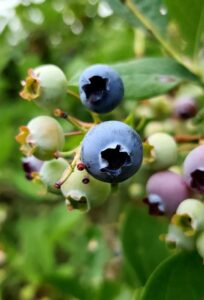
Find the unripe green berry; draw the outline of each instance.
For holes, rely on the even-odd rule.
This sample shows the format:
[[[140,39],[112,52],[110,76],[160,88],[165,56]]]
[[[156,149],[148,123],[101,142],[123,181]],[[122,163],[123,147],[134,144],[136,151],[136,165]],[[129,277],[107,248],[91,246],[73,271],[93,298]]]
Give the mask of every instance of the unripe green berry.
[[[39,175],[40,175],[40,179],[42,182],[47,188],[47,190],[53,193],[60,194],[61,192],[59,189],[55,188],[55,183],[60,179],[63,174],[63,173],[68,166],[68,162],[65,159],[61,158],[57,158],[59,159],[55,159],[48,161],[44,162],[43,166],[41,167]]]
[[[163,122],[156,121],[152,121],[148,123],[145,127],[144,132],[144,136],[147,137],[158,132],[164,132],[164,127],[162,123]]]
[[[194,237],[190,236],[186,236],[183,232],[181,228],[173,224],[170,224],[168,228],[168,232],[165,236],[164,239],[169,247],[172,248],[177,248],[187,250],[193,250],[195,246],[195,241]]]
[[[176,211],[176,213],[172,218],[172,223],[180,227],[184,233],[185,235],[192,236],[196,233],[200,231],[204,230],[204,204],[200,201],[196,199],[187,199],[182,202],[181,202]]]
[[[196,247],[198,252],[200,256],[204,259],[204,232],[202,232],[198,237],[196,243]]]
[[[160,97],[156,97],[149,100],[149,104],[152,109],[155,116],[156,117],[160,119],[164,118],[168,116],[172,113],[172,102],[164,96],[158,96]]]
[[[47,116],[38,116],[30,121],[27,126],[20,127],[20,133],[16,136],[16,140],[21,144],[21,151],[27,156],[33,155],[41,160],[49,160],[54,158],[54,153],[63,149],[64,143],[64,134],[63,130],[61,126],[54,118]]]
[[[174,139],[169,135],[165,133],[156,133],[151,135],[150,135],[147,140],[148,143],[152,146],[153,146],[152,155],[154,159],[151,163],[151,167],[156,170],[160,170],[165,169],[175,164],[177,159],[177,145]]]
[[[164,121],[152,121],[148,123],[145,127],[144,131],[144,135],[145,137],[149,137],[151,135],[159,132],[162,133],[168,133],[170,134],[174,132],[175,128],[175,124],[173,120],[168,119]]]
[[[67,80],[65,75],[61,69],[57,66],[51,64],[49,65],[43,65],[28,71],[28,76],[24,82],[22,83],[24,87],[21,93],[20,92],[21,97],[29,101],[34,101],[38,105],[47,108],[54,108],[60,106],[60,101],[64,99],[66,95],[67,91]]]
[[[99,205],[106,201],[111,191],[110,184],[100,181],[89,175],[86,170],[80,171],[76,168],[73,172],[61,187],[62,193],[66,199],[67,206],[69,210],[78,209],[82,211],[87,211],[91,208]]]

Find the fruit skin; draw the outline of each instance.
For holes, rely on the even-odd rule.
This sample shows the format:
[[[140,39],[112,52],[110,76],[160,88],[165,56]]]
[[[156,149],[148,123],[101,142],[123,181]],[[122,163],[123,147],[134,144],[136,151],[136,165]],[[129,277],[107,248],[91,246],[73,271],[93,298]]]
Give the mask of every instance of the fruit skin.
[[[26,157],[22,158],[22,166],[25,173],[25,175],[28,180],[32,180],[33,178],[32,173],[37,172],[39,172],[44,162],[40,160],[33,156],[28,156],[30,157]]]
[[[53,118],[48,116],[38,116],[30,121],[27,126],[28,130],[29,130],[29,134],[26,140],[27,143],[32,145],[33,149],[33,155],[38,158],[42,160],[48,160],[53,158],[54,157],[54,153],[59,150],[62,150],[64,145],[64,133],[62,128],[58,122]]]
[[[173,224],[169,224],[168,228],[168,232],[165,236],[164,239],[168,246],[172,248],[175,248],[182,249],[190,251],[194,249],[195,247],[195,241],[194,237],[190,236],[186,236],[183,232],[181,228]]]
[[[80,98],[83,104],[90,110],[99,113],[106,113],[111,111],[119,104],[122,99],[124,95],[124,87],[123,82],[118,73],[109,66],[100,64],[96,64],[86,69],[81,75],[79,81],[79,88]]]
[[[139,168],[142,162],[143,154],[142,142],[138,134],[129,126],[124,123],[117,121],[106,121],[95,126],[86,134],[82,142],[81,155],[81,160],[85,165],[88,172],[94,177],[102,181],[113,183],[121,182],[132,176]]]
[[[55,65],[49,64],[47,65],[43,65],[35,68],[28,71],[28,76],[24,83],[24,90],[20,93],[21,97],[29,101],[33,100],[36,104],[45,108],[55,108],[61,106],[60,101],[64,99],[66,95],[67,91],[67,80],[65,75],[61,69]]]
[[[177,145],[173,137],[168,134],[159,132],[149,136],[146,141],[155,148],[152,151],[152,155],[154,159],[154,160],[150,165],[153,169],[158,170],[166,169],[167,168],[175,164],[177,159],[177,154],[178,150],[177,149]]]
[[[111,191],[111,188],[109,184],[100,181],[89,175],[86,170],[79,171],[76,167],[73,172],[61,187],[62,193],[67,200],[67,206],[70,211],[75,208],[84,211],[88,211],[92,207],[99,205],[106,201]],[[80,200],[84,201],[83,206],[80,206]],[[88,182],[84,183],[84,179],[88,179]]]
[[[149,205],[149,210],[150,214],[157,215],[162,215],[164,214],[170,217],[174,214],[179,204],[184,200],[189,197],[189,191],[187,186],[183,178],[179,174],[169,171],[161,171],[163,172],[158,172],[152,175],[149,179],[146,186],[147,194],[147,198],[143,201]]]
[[[204,232],[202,232],[198,237],[196,241],[196,247],[198,252],[200,256],[204,259]]]
[[[190,199],[186,199],[182,202],[181,202],[176,211],[176,213],[172,218],[171,222],[176,225],[180,227],[183,231],[185,235],[189,236],[193,236],[194,235],[198,232],[204,230],[204,204],[200,201],[196,199],[194,199],[188,198]]]
[[[63,173],[68,166],[68,162],[65,159],[61,158],[57,158],[59,159],[55,159],[48,161],[44,162],[43,166],[41,168],[39,173],[40,177],[40,179],[45,186],[47,187],[48,191],[49,191],[56,194],[60,194],[62,192],[58,189],[57,189],[54,187],[56,182],[60,179],[63,174]]]
[[[187,96],[183,96],[179,98],[175,101],[174,108],[174,114],[177,118],[185,120],[191,118],[195,116],[197,112],[197,106],[194,98],[192,97]]]
[[[187,156],[184,161],[183,170],[184,174],[184,177],[188,186],[200,193],[204,195],[204,145],[200,145],[191,151]]]

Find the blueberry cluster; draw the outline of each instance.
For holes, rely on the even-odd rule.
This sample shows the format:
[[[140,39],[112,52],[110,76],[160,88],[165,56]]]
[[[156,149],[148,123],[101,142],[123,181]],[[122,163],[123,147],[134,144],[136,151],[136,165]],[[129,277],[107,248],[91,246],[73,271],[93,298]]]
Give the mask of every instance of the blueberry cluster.
[[[150,215],[165,216],[170,219],[168,233],[162,237],[168,245],[184,249],[190,250],[196,247],[201,256],[204,257],[204,205],[201,198],[204,193],[204,144],[194,146],[192,150],[187,154],[181,170],[177,161],[181,159],[177,142],[201,141],[199,137],[180,135],[180,128],[188,133],[194,130],[193,122],[188,122],[196,115],[198,108],[194,97],[187,96],[179,97],[174,101],[161,97],[142,102],[136,106],[135,117],[136,121],[131,128],[126,122],[111,120],[102,122],[98,115],[110,112],[120,104],[124,96],[124,87],[122,79],[116,71],[107,65],[98,64],[85,69],[79,79],[79,97],[82,103],[93,117],[93,122],[84,122],[72,116],[63,110],[67,89],[67,80],[65,75],[58,67],[51,65],[42,66],[28,71],[28,77],[22,82],[23,88],[20,94],[23,99],[34,102],[41,107],[54,109],[54,116],[64,118],[78,130],[66,133],[60,123],[53,117],[44,115],[33,118],[26,126],[21,126],[16,139],[21,145],[20,149],[24,155],[23,166],[27,179],[40,181],[46,188],[48,192],[64,196],[68,210],[78,209],[84,212],[95,206],[102,204],[109,196],[111,192],[111,187],[130,178],[140,169],[148,173],[146,180],[146,191],[139,196],[148,207]],[[65,145],[69,145],[69,136],[80,134],[82,138],[81,143],[72,149],[66,150]],[[142,131],[139,124],[141,137],[133,128],[139,119],[145,120]]]
[[[78,209],[85,211],[89,210],[92,206],[98,205],[106,200],[110,192],[110,183],[115,184],[123,181],[134,175],[141,165],[143,157],[143,151],[142,142],[139,135],[133,128],[122,122],[118,121],[112,121],[87,123],[70,116],[60,109],[64,104],[56,101],[59,99],[64,99],[66,92],[67,80],[63,72],[57,67],[53,65],[47,65],[38,67],[28,72],[28,76],[23,83],[23,89],[20,94],[22,98],[29,101],[33,101],[40,106],[44,107],[55,108],[55,115],[65,118],[85,134],[80,145],[71,151],[64,151],[65,139],[65,135],[62,127],[58,121],[52,117],[44,115],[36,117],[29,122],[26,126],[21,126],[16,139],[21,145],[21,151],[27,157],[23,159],[23,165],[27,179],[38,179],[44,184],[49,192],[58,194],[60,193],[65,197],[67,206],[69,210]],[[123,81],[115,70],[108,66],[98,64],[87,68],[81,75],[79,81],[79,92],[81,101],[90,112],[102,114],[112,111],[121,101],[124,95],[124,88]]]

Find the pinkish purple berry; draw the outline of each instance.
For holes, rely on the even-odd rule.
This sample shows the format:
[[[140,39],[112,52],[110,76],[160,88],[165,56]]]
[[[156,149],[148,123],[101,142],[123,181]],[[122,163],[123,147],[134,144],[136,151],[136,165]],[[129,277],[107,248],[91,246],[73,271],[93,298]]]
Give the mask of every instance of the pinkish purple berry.
[[[184,162],[184,167],[183,165],[184,171],[184,175],[187,185],[198,192],[202,194],[204,194],[204,145],[200,145],[191,151],[187,156]]]
[[[183,119],[187,119],[191,118],[195,116],[197,112],[197,106],[195,101],[193,97],[192,97],[185,96],[178,98],[175,103],[174,109],[174,113],[177,118]]]
[[[29,156],[31,157],[26,157],[22,158],[22,166],[25,173],[25,175],[28,180],[32,180],[33,178],[32,173],[35,172],[39,172],[44,162],[38,159],[34,156]]]
[[[168,171],[164,171],[153,174],[148,181],[146,186],[147,196],[143,201],[149,205],[149,213],[155,215],[166,215],[170,217],[176,210],[179,204],[185,199],[189,197],[189,191],[187,186],[183,178],[179,174]]]

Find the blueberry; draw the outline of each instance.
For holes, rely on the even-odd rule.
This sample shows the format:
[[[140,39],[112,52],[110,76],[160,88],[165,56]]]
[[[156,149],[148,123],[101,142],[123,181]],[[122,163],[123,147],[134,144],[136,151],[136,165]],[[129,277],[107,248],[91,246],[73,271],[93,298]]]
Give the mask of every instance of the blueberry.
[[[63,174],[63,173],[68,166],[68,162],[65,159],[61,158],[57,158],[59,159],[55,159],[44,162],[44,163],[39,173],[41,182],[42,182],[47,189],[47,191],[56,194],[60,194],[61,192],[60,190],[55,188],[55,183],[60,179]]]
[[[22,98],[29,101],[34,101],[38,105],[45,108],[52,109],[61,106],[61,101],[66,97],[67,91],[67,80],[65,75],[61,69],[57,66],[49,64],[50,65],[43,65],[33,69],[29,69],[27,78],[22,82],[23,88],[20,94]]]
[[[158,132],[151,135],[147,138],[147,142],[152,146],[153,146],[152,155],[154,159],[154,160],[150,165],[153,169],[158,170],[166,169],[167,168],[175,164],[177,159],[178,149],[177,150],[177,145],[174,139],[171,135],[164,133]]]
[[[191,199],[186,199],[180,203],[176,211],[176,213],[172,218],[171,222],[177,226],[181,228],[185,235],[189,236],[193,236],[197,233],[204,230],[204,204],[200,201],[196,199],[193,199],[189,198]]]
[[[25,126],[20,127],[19,133],[16,137],[16,139],[21,145],[20,149],[24,155],[29,156],[33,155],[37,158],[41,160],[49,160],[53,158],[56,151],[62,150],[65,142],[64,138],[64,134],[63,130],[61,126],[54,118],[47,116],[39,116],[34,118]]]
[[[182,229],[178,226],[173,224],[169,224],[168,231],[168,233],[163,237],[167,245],[171,248],[175,248],[182,249],[190,251],[194,249],[195,247],[195,240],[193,236],[187,236],[183,233]]]
[[[82,142],[81,158],[86,167],[87,171],[94,177],[102,181],[113,183],[121,182],[132,176],[139,168],[142,162],[143,154],[142,142],[138,134],[130,127],[124,123],[117,121],[107,121],[93,127],[85,136]]]
[[[174,108],[174,113],[177,118],[185,120],[193,117],[196,115],[198,108],[197,110],[197,105],[195,99],[192,97],[187,96],[183,96],[179,98],[175,101]]]
[[[119,103],[122,99],[124,95],[124,86],[122,80],[117,73],[117,72],[107,65],[98,64],[90,67],[85,70],[81,75],[79,81],[79,87],[80,97],[83,104],[90,110],[99,113],[106,113],[112,111]]]
[[[44,162],[43,161],[38,159],[34,156],[30,156],[28,157],[24,157],[22,160],[22,166],[25,173],[25,175],[28,180],[32,180],[33,178],[32,174],[35,172],[39,172]]]
[[[196,247],[198,252],[200,256],[204,259],[204,232],[202,232],[198,237],[196,241]]]
[[[85,212],[94,207],[100,205],[107,200],[111,190],[110,184],[105,183],[98,180],[89,175],[86,170],[79,171],[76,166],[73,172],[66,181],[62,184],[61,189],[62,193],[65,197],[68,210],[78,209]]]
[[[189,196],[189,191],[187,186],[183,178],[179,174],[169,171],[161,171],[163,172],[158,172],[152,175],[149,179],[146,186],[147,196],[143,201],[149,205],[149,213],[153,215],[164,215],[171,216],[176,210],[179,204]]]
[[[184,168],[183,166],[184,172],[184,176],[188,186],[200,193],[204,195],[204,145],[200,145],[191,151],[187,156],[184,162]]]

